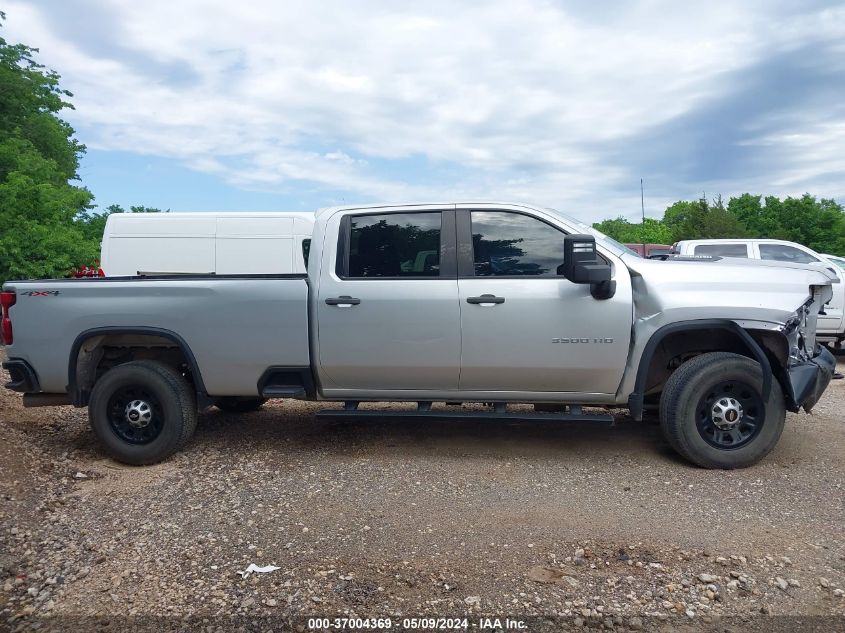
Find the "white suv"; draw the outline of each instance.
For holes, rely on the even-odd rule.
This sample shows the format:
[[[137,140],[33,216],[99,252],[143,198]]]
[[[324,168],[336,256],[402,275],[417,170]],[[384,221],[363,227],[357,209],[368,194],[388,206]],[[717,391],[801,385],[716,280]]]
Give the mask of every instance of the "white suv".
[[[838,349],[845,338],[845,270],[836,263],[807,247],[797,243],[773,239],[703,239],[699,240],[683,240],[674,245],[675,251],[682,256],[709,256],[769,260],[811,265],[824,267],[836,274],[840,283],[834,286],[833,298],[824,308],[825,313],[819,315],[818,326],[819,339],[834,344]]]

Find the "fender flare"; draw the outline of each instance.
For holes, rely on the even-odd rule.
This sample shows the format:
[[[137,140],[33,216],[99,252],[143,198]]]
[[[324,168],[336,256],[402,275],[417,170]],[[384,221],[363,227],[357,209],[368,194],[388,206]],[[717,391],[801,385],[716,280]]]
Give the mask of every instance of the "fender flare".
[[[178,334],[167,329],[145,326],[129,327],[111,326],[88,329],[84,331],[77,336],[71,348],[68,364],[68,384],[67,391],[74,405],[79,407],[86,406],[89,394],[80,389],[77,383],[77,362],[80,350],[84,342],[92,337],[108,335],[147,335],[156,336],[170,340],[179,348],[186,358],[190,366],[196,392],[197,402],[201,405],[207,401],[208,397],[197,361],[187,342]]]
[[[637,422],[643,419],[644,399],[648,370],[656,350],[659,345],[668,335],[683,331],[689,331],[709,329],[718,329],[725,330],[737,335],[751,353],[754,359],[761,365],[763,381],[762,388],[763,401],[767,402],[771,392],[772,382],[772,368],[767,356],[754,338],[743,328],[733,321],[724,319],[705,319],[701,320],[685,321],[668,324],[660,328],[654,333],[646,344],[639,361],[634,388],[628,399],[628,404],[631,415]]]

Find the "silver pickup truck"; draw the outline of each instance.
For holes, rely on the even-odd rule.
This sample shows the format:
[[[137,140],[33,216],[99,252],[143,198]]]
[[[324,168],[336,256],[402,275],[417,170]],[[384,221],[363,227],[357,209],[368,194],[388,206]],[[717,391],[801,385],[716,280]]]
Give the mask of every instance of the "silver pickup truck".
[[[232,411],[258,408],[267,398],[302,398],[346,403],[317,415],[518,418],[613,420],[606,412],[586,413],[581,407],[628,408],[637,421],[649,410],[657,411],[667,442],[689,461],[707,468],[744,468],[763,458],[779,440],[787,411],[810,410],[827,386],[836,367],[832,355],[815,341],[817,314],[831,296],[832,274],[802,265],[710,259],[645,260],[614,241],[553,210],[513,204],[470,203],[340,207],[319,210],[309,248],[307,275],[185,275],[7,282],[2,288],[2,325],[11,380],[6,387],[23,393],[24,405],[87,405],[92,429],[111,457],[134,465],[163,460],[183,446],[194,431],[198,411],[213,404]],[[360,401],[416,401],[416,409],[396,411],[358,409]],[[433,407],[433,402],[481,402],[488,410]],[[512,403],[531,403],[535,408],[509,409]]]

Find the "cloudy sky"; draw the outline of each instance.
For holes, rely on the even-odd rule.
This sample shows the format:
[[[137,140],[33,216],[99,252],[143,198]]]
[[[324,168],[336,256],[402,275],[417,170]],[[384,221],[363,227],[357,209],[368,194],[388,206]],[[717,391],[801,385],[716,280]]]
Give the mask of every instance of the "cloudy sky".
[[[403,2],[263,0],[5,0],[5,39],[41,48],[39,60],[60,73],[77,109],[65,114],[89,149],[79,175],[101,204],[141,204],[176,210],[307,209],[348,202],[464,199],[506,199],[555,206],[585,220],[639,215],[639,178],[644,178],[648,215],[659,216],[669,201],[719,193],[813,194],[845,201],[845,6],[842,2],[732,1],[460,1]]]

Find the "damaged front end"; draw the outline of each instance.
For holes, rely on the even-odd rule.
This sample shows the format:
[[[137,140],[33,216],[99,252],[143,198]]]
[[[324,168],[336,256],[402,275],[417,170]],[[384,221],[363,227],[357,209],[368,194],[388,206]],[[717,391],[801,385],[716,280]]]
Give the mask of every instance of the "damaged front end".
[[[783,333],[789,343],[789,357],[787,371],[789,383],[786,396],[788,408],[794,412],[802,408],[808,413],[818,401],[830,382],[835,371],[836,361],[832,353],[816,342],[816,329],[818,313],[822,305],[830,299],[830,286],[813,286],[813,295],[795,313],[784,326]]]

